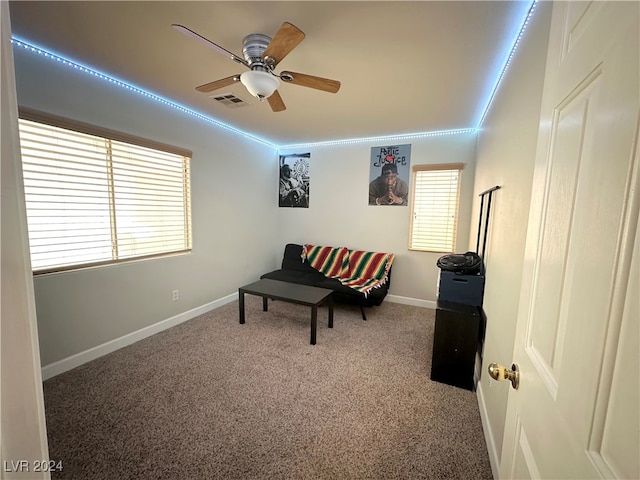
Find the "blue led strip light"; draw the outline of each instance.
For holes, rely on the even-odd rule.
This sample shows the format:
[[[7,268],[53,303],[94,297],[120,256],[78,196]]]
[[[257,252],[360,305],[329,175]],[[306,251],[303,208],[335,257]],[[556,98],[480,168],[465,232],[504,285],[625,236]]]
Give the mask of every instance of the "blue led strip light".
[[[90,75],[151,99],[190,115],[249,139],[263,144],[275,149],[277,146],[272,143],[237,129],[171,101],[138,87],[132,85],[75,62],[69,60],[28,43],[13,36],[11,41],[13,45],[43,56],[66,66]]]
[[[373,137],[367,137],[348,139],[311,143],[305,143],[279,146],[278,150],[293,149],[305,147],[333,146],[338,145],[363,143],[368,142],[378,142],[401,141],[422,138],[437,136],[463,134],[470,133],[474,133],[478,130],[474,128],[469,128],[465,129],[460,129],[443,131],[423,132],[407,134],[390,135]]]
[[[477,127],[479,130],[488,112],[497,91],[500,85],[506,71],[511,63],[517,48],[536,7],[538,0],[533,0],[515,41],[510,51],[504,66],[501,71],[496,81],[496,83],[488,100],[487,104],[479,121]]]
[[[477,132],[485,118],[505,73],[509,66],[531,17],[539,0],[532,0],[531,6],[508,56],[504,66],[500,73],[481,117],[476,128],[469,128],[453,130],[392,135],[338,140],[321,142],[284,145],[279,146],[248,133],[230,126],[140,88],[59,56],[14,37],[12,39],[12,44],[43,56],[63,64],[154,100],[227,130],[251,140],[279,150],[307,147],[330,146],[371,142],[378,142],[399,141],[436,136],[472,133]]]

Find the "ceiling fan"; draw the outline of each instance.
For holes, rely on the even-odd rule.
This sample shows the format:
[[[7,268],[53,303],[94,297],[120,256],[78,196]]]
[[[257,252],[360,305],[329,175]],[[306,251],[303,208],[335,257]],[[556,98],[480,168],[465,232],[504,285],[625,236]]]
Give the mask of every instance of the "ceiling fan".
[[[262,101],[266,98],[273,112],[284,111],[286,107],[277,89],[281,81],[332,93],[336,93],[341,85],[339,81],[288,71],[283,71],[279,74],[275,73],[274,68],[304,39],[305,34],[290,22],[284,22],[273,38],[263,34],[248,34],[243,41],[243,57],[238,56],[186,27],[178,24],[171,24],[175,29],[201,42],[234,61],[248,67],[249,71],[224,78],[196,87],[199,92],[207,93],[228,86],[237,82],[241,82],[253,96]]]

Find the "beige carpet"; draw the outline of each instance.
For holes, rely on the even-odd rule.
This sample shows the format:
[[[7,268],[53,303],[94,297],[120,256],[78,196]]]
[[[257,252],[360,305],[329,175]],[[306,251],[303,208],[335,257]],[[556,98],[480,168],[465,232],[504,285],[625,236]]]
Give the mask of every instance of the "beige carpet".
[[[367,310],[368,321],[362,321],[358,308],[337,305],[333,329],[327,329],[327,308],[319,309],[317,345],[309,345],[310,308],[281,302],[271,302],[269,312],[263,312],[261,299],[246,295],[246,324],[239,325],[237,301],[44,382],[50,458],[63,462],[64,470],[52,478],[102,479],[492,479],[475,393],[429,380],[434,324],[434,310],[385,302],[382,306]]]

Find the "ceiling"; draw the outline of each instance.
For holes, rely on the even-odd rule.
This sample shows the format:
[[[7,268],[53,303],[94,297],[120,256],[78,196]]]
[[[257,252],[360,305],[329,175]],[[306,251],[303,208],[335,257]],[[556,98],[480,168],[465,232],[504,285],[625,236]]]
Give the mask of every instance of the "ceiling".
[[[413,1],[409,2],[319,1],[256,2],[156,1],[12,1],[9,6],[14,37],[143,89],[278,146],[356,138],[408,134],[477,127],[507,57],[532,2],[528,1]],[[272,37],[285,20],[295,25],[307,36],[276,68],[276,72],[286,70],[339,80],[342,86],[336,95],[292,84],[282,84],[278,90],[287,108],[284,112],[272,113],[268,103],[252,98],[240,82],[208,94],[197,92],[194,87],[248,70],[243,66],[172,28],[171,23],[182,24],[238,56],[242,56],[242,40],[248,33],[262,33]],[[211,98],[229,92],[247,102],[244,106],[232,108]]]

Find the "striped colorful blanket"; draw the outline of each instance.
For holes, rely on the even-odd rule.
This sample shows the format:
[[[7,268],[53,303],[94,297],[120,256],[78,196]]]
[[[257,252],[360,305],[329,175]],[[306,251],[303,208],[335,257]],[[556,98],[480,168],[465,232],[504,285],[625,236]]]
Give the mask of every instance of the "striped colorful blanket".
[[[366,297],[371,290],[379,287],[387,282],[390,268],[395,257],[394,254],[362,251],[360,250],[350,250],[348,254],[348,269],[340,279],[342,284],[363,293]]]
[[[342,276],[344,270],[348,267],[347,258],[348,249],[344,247],[339,248],[324,246],[307,245],[303,246],[302,256],[303,262],[306,258],[311,267],[319,271],[329,278],[338,278]]]
[[[391,254],[348,249],[344,247],[339,248],[318,246],[308,244],[303,246],[302,258],[307,260],[312,267],[330,278],[337,278],[344,285],[360,292],[367,296],[372,289],[379,287],[387,282],[390,269],[395,256]]]

